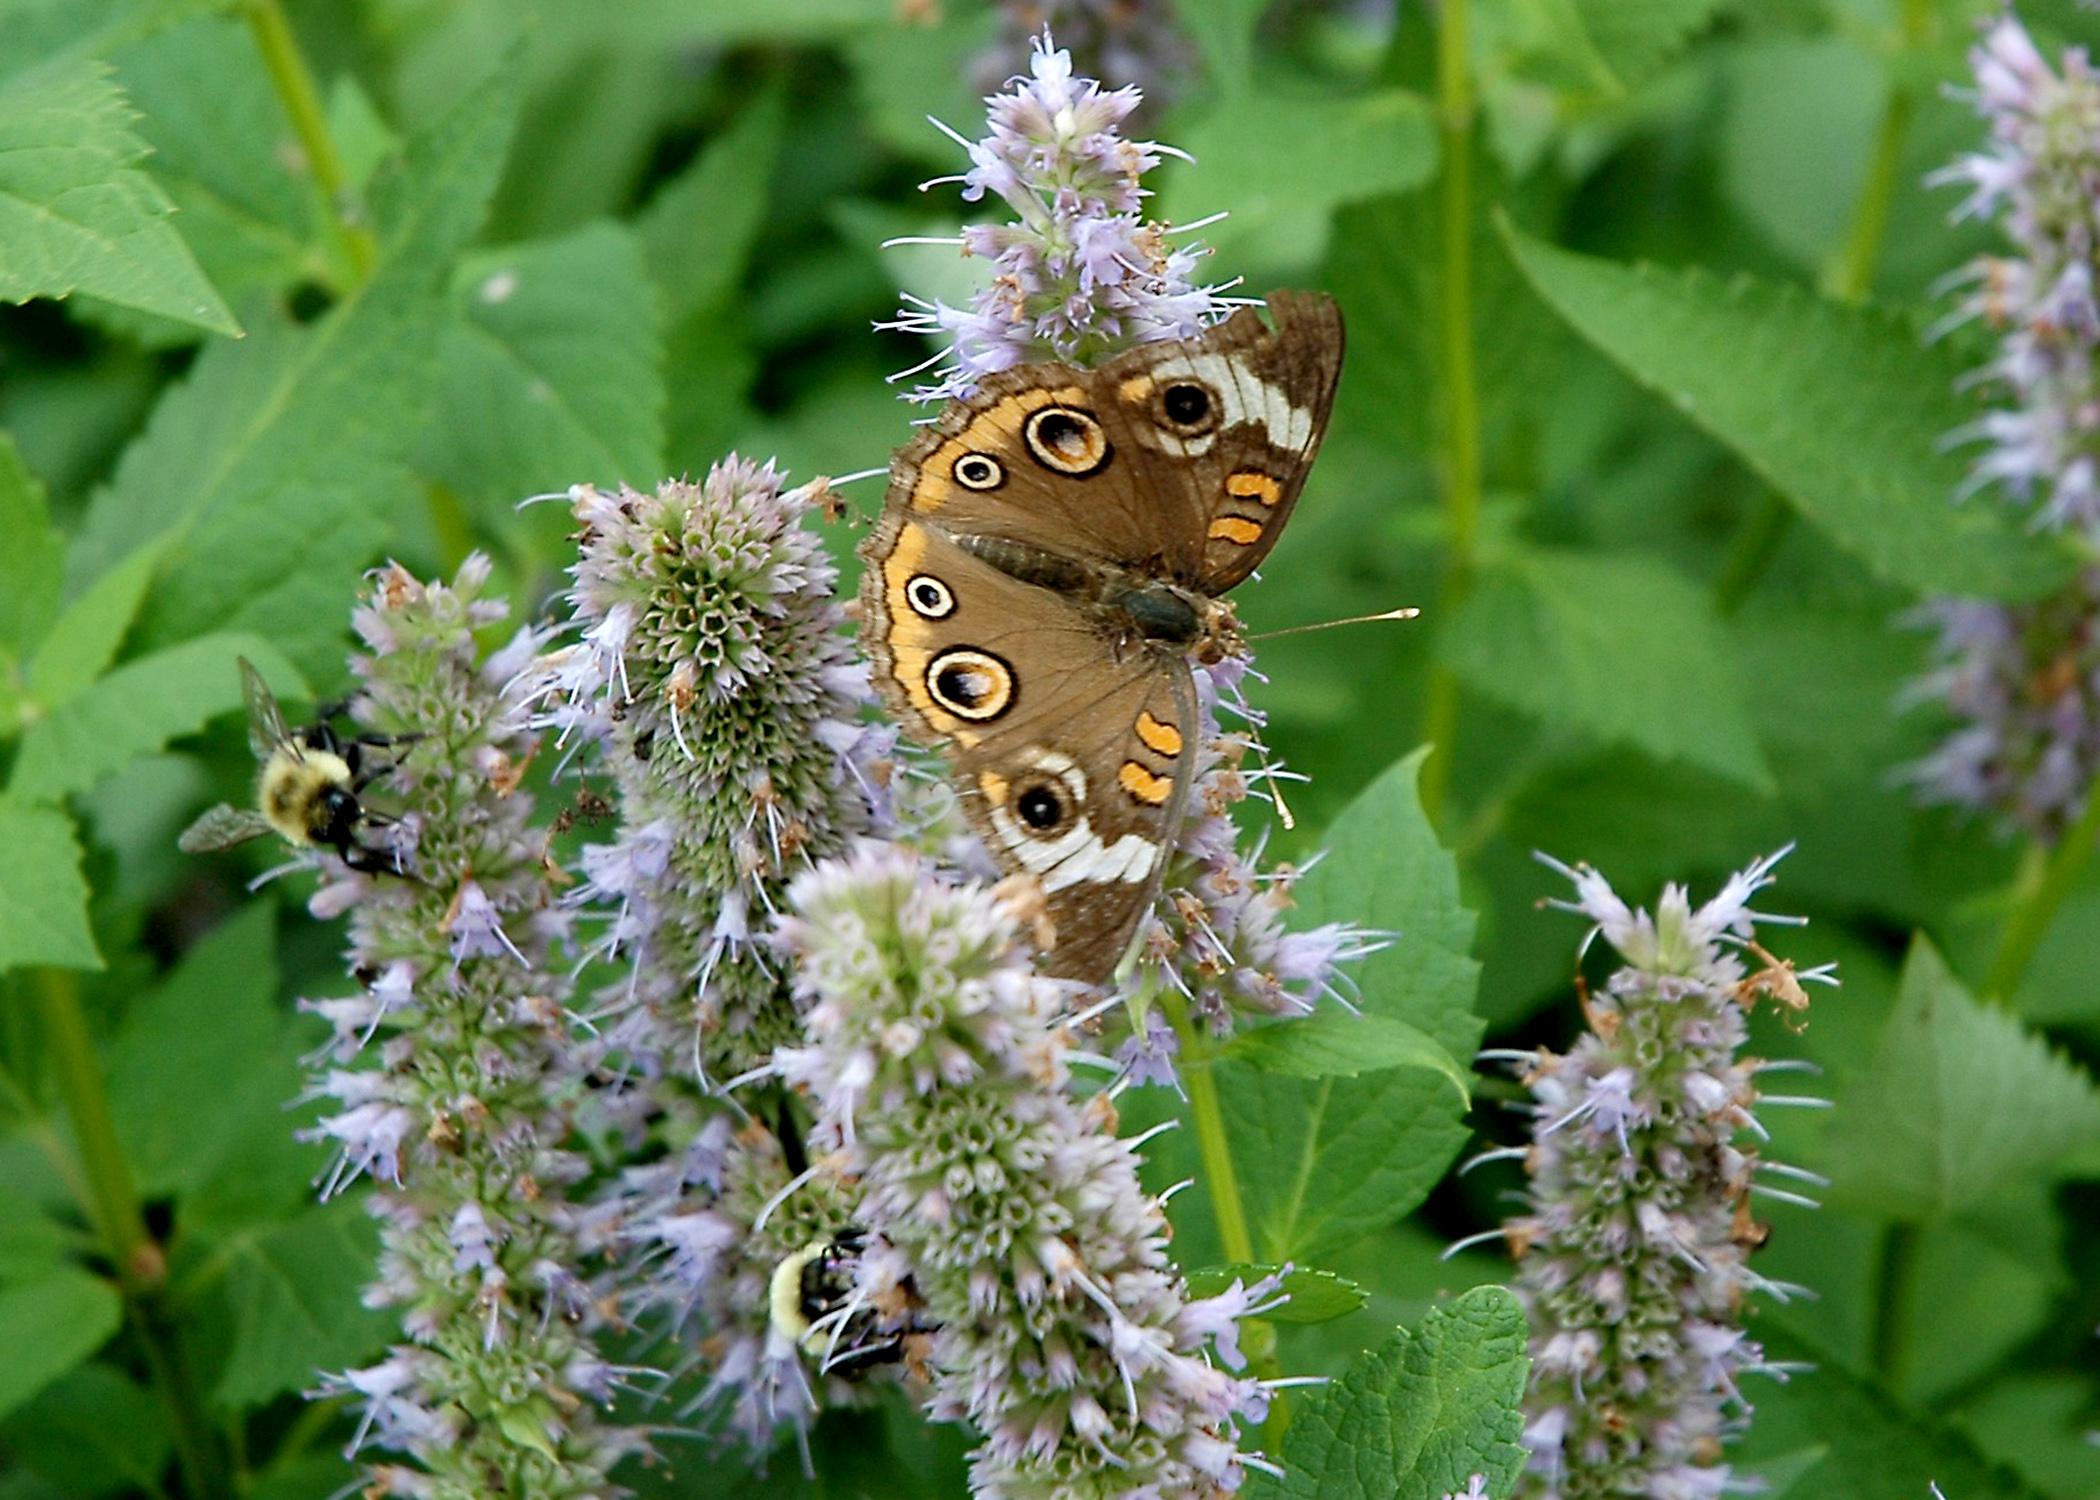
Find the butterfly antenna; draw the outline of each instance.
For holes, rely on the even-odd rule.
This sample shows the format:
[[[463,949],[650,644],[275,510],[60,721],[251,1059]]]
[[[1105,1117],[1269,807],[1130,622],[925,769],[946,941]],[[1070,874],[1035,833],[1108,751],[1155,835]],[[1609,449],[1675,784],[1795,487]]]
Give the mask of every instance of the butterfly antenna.
[[[1411,620],[1422,614],[1418,607],[1401,607],[1389,611],[1295,626],[1260,633],[1246,638],[1251,641],[1260,641],[1343,626],[1366,623]]]

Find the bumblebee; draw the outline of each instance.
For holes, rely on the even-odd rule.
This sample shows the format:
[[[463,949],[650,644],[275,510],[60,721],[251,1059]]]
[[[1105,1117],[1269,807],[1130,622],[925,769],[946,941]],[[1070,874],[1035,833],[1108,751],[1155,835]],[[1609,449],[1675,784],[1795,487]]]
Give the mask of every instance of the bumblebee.
[[[180,849],[193,853],[222,850],[273,832],[298,849],[332,849],[350,869],[373,874],[402,874],[394,855],[361,842],[364,827],[392,822],[362,806],[358,794],[393,767],[394,761],[368,757],[367,752],[406,743],[406,738],[375,735],[348,737],[338,734],[332,722],[347,705],[325,705],[311,725],[288,730],[276,700],[255,667],[244,657],[239,662],[248,717],[249,742],[259,766],[255,809],[220,804],[203,813],[178,839]]]
[[[904,1335],[875,1331],[876,1311],[866,1305],[848,1315],[859,1258],[866,1245],[866,1234],[850,1227],[832,1239],[818,1240],[785,1258],[773,1271],[769,1288],[770,1325],[799,1348],[822,1359],[824,1373],[851,1379],[904,1357]]]

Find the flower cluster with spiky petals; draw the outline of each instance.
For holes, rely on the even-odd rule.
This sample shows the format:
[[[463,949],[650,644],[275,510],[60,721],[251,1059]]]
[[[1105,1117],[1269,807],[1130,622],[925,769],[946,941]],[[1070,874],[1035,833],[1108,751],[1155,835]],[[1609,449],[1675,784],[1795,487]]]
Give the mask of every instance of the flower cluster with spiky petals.
[[[1596,870],[1546,861],[1575,883],[1576,900],[1552,903],[1587,918],[1625,962],[1585,1004],[1589,1029],[1564,1056],[1544,1050],[1507,1055],[1533,1094],[1534,1130],[1524,1158],[1530,1174],[1528,1211],[1502,1229],[1521,1259],[1516,1291],[1530,1314],[1533,1366],[1523,1439],[1532,1457],[1522,1494],[1550,1499],[1628,1495],[1719,1496],[1731,1486],[1721,1448],[1750,1412],[1738,1379],[1750,1372],[1778,1373],[1741,1327],[1744,1297],[1753,1290],[1784,1297],[1799,1291],[1755,1274],[1746,1261],[1764,1234],[1751,1215],[1749,1197],[1759,1173],[1806,1177],[1736,1143],[1746,1133],[1762,1138],[1756,1109],[1799,1100],[1759,1094],[1756,1064],[1741,1056],[1749,1008],[1765,996],[1794,1011],[1807,1008],[1802,981],[1834,982],[1827,968],[1798,973],[1755,944],[1756,923],[1784,920],[1750,909],[1752,896],[1771,882],[1777,855],[1753,863],[1697,910],[1682,886],[1667,886],[1653,913],[1628,907]]]
[[[1000,0],[1000,33],[972,69],[973,79],[987,92],[1003,87],[1013,58],[1046,31],[1057,36],[1075,59],[1075,66],[1099,77],[1124,80],[1145,90],[1137,112],[1148,117],[1169,101],[1192,70],[1196,57],[1171,0]]]
[[[2012,243],[2012,254],[1980,256],[1959,278],[1965,288],[1953,322],[1980,319],[2000,336],[1996,352],[1977,377],[2009,401],[1954,436],[1984,442],[1967,489],[1998,485],[2010,500],[2032,508],[2034,526],[2073,533],[2090,551],[2100,551],[2100,303],[2100,80],[2083,49],[2071,49],[2052,69],[2018,19],[2008,10],[1990,22],[1972,56],[1977,104],[1991,131],[1987,149],[1963,156],[1937,179],[1971,188],[1957,216],[1996,217]],[[2100,569],[2088,568],[2052,598],[2015,605],[1975,599],[1934,599],[1912,618],[1937,630],[1933,666],[1907,696],[1942,703],[1957,723],[1939,749],[1904,772],[1923,800],[1990,814],[2047,842],[2079,818],[2100,769]]]
[[[944,350],[905,375],[933,368],[935,379],[912,392],[914,400],[935,401],[971,393],[986,375],[1026,363],[1057,359],[1086,366],[1142,342],[1194,336],[1226,310],[1218,289],[1193,280],[1205,250],[1170,244],[1171,229],[1145,218],[1143,177],[1173,148],[1125,139],[1119,128],[1141,100],[1137,88],[1107,89],[1092,79],[1074,77],[1070,52],[1054,47],[1046,33],[1033,41],[1029,74],[988,99],[989,133],[976,143],[947,131],[970,154],[967,172],[927,183],[959,182],[969,204],[994,194],[1016,214],[1010,223],[967,226],[957,241],[964,254],[990,259],[994,275],[965,308],[911,297],[887,328],[951,340]]]
[[[382,1232],[380,1278],[366,1300],[401,1309],[404,1340],[379,1364],[329,1377],[323,1389],[348,1394],[362,1413],[354,1448],[371,1439],[416,1461],[374,1469],[371,1491],[436,1500],[551,1500],[619,1494],[608,1473],[641,1439],[600,1419],[622,1376],[593,1346],[600,1310],[579,1279],[578,1212],[566,1194],[586,1169],[568,1147],[573,1080],[562,985],[545,956],[566,925],[520,778],[537,742],[527,707],[508,686],[540,643],[529,629],[484,661],[473,633],[505,617],[505,605],[482,597],[490,565],[474,556],[448,585],[420,582],[396,566],[381,572],[354,625],[371,652],[352,663],[362,688],[351,710],[364,729],[393,739],[386,797],[402,811],[391,840],[402,874],[357,874],[328,863],[330,878],[313,900],[317,916],[351,910],[350,968],[364,986],[357,997],[302,1002],[335,1028],[317,1090],[340,1106],[311,1132],[338,1149],[328,1192],[369,1173]]]
[[[859,1264],[855,1300],[880,1312],[907,1297],[925,1315],[934,1416],[970,1422],[984,1437],[970,1459],[973,1494],[1010,1500],[1207,1496],[1237,1488],[1251,1456],[1240,1452],[1237,1423],[1263,1417],[1268,1389],[1211,1361],[1239,1369],[1238,1319],[1263,1311],[1272,1288],[1236,1286],[1221,1297],[1193,1302],[1167,1256],[1164,1211],[1138,1182],[1138,1141],[1118,1138],[1109,1094],[1081,1102],[1069,1086],[1075,1038],[1065,1016],[1068,987],[1034,974],[1011,913],[989,886],[948,882],[913,853],[871,843],[798,876],[780,932],[808,1007],[809,1045],[779,1053],[780,1076],[815,1102],[833,1169],[860,1183],[859,1221],[871,1238]]]

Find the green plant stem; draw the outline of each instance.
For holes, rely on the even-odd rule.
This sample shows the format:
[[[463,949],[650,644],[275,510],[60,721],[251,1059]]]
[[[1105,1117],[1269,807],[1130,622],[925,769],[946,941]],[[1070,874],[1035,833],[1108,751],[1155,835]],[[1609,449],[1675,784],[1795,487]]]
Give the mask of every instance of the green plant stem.
[[[1872,1354],[1876,1370],[1890,1391],[1901,1395],[1907,1368],[1911,1305],[1915,1290],[1919,1247],[1918,1230],[1914,1225],[1895,1223],[1885,1228],[1877,1259],[1876,1296],[1872,1334]]]
[[[1982,988],[1985,1000],[2009,1007],[2029,964],[2048,931],[2057,912],[2091,860],[2096,841],[2100,841],[2100,779],[2087,792],[2085,809],[2076,823],[2066,831],[2041,868],[2040,879],[2025,891],[2008,922]]]
[[[1237,1264],[1253,1263],[1254,1250],[1205,1038],[1193,1027],[1184,998],[1170,988],[1162,988],[1155,996],[1176,1035],[1182,1066],[1181,1071],[1204,1173],[1204,1180],[1226,1261]]]
[[[1902,156],[1916,106],[1914,88],[1900,78],[1893,82],[1877,127],[1868,167],[1843,243],[1826,267],[1820,282],[1825,295],[1842,306],[1856,306],[1867,298],[1876,275],[1901,174]],[[1748,599],[1771,566],[1795,517],[1789,502],[1767,487],[1737,531],[1715,584],[1716,603],[1724,614],[1732,614]],[[1931,0],[1902,0],[1895,64],[1899,67],[1925,43],[1931,30]]]
[[[166,1257],[149,1232],[135,1184],[114,1123],[74,970],[43,968],[31,976],[42,1027],[44,1055],[55,1078],[72,1127],[87,1210],[122,1289],[138,1342],[168,1416],[186,1492],[195,1497],[213,1496],[216,1470],[209,1427],[168,1335],[158,1321],[157,1297],[166,1280]]]
[[[355,222],[350,209],[350,189],[347,171],[330,133],[315,80],[279,0],[246,0],[244,12],[272,83],[290,121],[322,198],[332,227],[355,277],[360,283],[370,275],[377,262],[377,242],[369,226]]]
[[[1437,626],[1443,630],[1469,590],[1478,540],[1482,489],[1482,432],[1474,345],[1472,293],[1474,100],[1468,53],[1468,0],[1442,0],[1437,43],[1437,80],[1442,159],[1440,184],[1441,284],[1438,309],[1445,422],[1442,487],[1447,529],[1447,554],[1437,599]],[[1440,827],[1454,760],[1459,710],[1459,684],[1454,674],[1439,664],[1432,669],[1425,709],[1423,737],[1436,747],[1423,768],[1420,785],[1424,811]]]

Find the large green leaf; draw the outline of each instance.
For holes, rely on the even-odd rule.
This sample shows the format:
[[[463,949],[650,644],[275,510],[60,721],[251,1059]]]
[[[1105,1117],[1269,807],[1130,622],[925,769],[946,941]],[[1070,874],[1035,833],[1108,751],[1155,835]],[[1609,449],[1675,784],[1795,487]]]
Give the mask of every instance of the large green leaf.
[[[1259,1252],[1276,1261],[1318,1258],[1406,1214],[1427,1195],[1463,1141],[1461,1096],[1441,1070],[1398,1067],[1354,1077],[1295,1078],[1223,1062],[1216,1067],[1232,1145]],[[1326,858],[1297,885],[1299,925],[1348,920],[1392,935],[1388,946],[1353,969],[1366,1017],[1399,1021],[1426,1034],[1448,1057],[1469,1058],[1480,1029],[1471,1009],[1479,969],[1469,954],[1474,919],[1460,904],[1455,864],[1438,843],[1420,809],[1416,787],[1423,752],[1416,752],[1385,772],[1335,823]]]
[[[1489,1495],[1508,1495],[1523,1466],[1521,1401],[1529,1369],[1526,1320],[1515,1299],[1502,1288],[1478,1288],[1427,1314],[1416,1333],[1400,1329],[1383,1346],[1365,1355],[1331,1387],[1294,1418],[1285,1442],[1280,1493],[1290,1500],[1435,1500],[1466,1489],[1473,1475],[1485,1476]]]
[[[713,309],[741,280],[752,246],[765,222],[786,119],[786,98],[777,90],[762,94],[686,168],[657,191],[635,220],[647,269],[662,298],[666,324],[673,327],[695,313]]]
[[[1401,1067],[1430,1070],[1450,1080],[1462,1101],[1469,1099],[1470,1075],[1434,1038],[1417,1026],[1393,1017],[1374,1015],[1350,1016],[1332,1012],[1324,1013],[1245,1030],[1226,1047],[1223,1056],[1263,1071],[1302,1078],[1349,1077]]]
[[[234,1331],[232,1348],[211,1395],[228,1406],[253,1406],[311,1383],[318,1372],[357,1364],[380,1348],[398,1325],[387,1311],[365,1307],[360,1299],[377,1251],[376,1229],[360,1204],[344,1201],[308,1209],[287,1223],[237,1234],[213,1251],[211,1269],[223,1272],[223,1294],[230,1304]]]
[[[1928,1220],[1981,1209],[2028,1177],[2049,1174],[2073,1148],[2100,1136],[2100,1087],[2007,1011],[1983,1006],[1971,997],[1927,940],[1919,937],[1906,961],[1896,1008],[1889,1017],[1875,1064],[1839,1100],[1830,1125],[1828,1170],[1835,1180],[1834,1200],[1898,1219]]]
[[[197,638],[127,662],[31,725],[25,734],[6,794],[24,803],[49,801],[86,790],[139,757],[159,751],[172,739],[201,730],[209,720],[243,704],[237,659],[246,655],[277,683],[296,682],[299,676],[266,640],[246,634],[215,634]]]
[[[1631,267],[1572,253],[1511,231],[1510,250],[1533,284],[1575,329],[1642,383],[1730,447],[1824,532],[1882,576],[1921,592],[2009,598],[2039,595],[2069,576],[2071,558],[1987,498],[1956,506],[1965,461],[1946,448],[1945,437],[1975,415],[1954,393],[1962,362],[1950,348],[1927,345],[1910,322],[1882,311],[1843,309],[1795,288],[1743,278],[1726,286],[1704,271]]]
[[[1772,776],[1753,731],[1740,683],[1708,598],[1666,565],[1640,556],[1514,548],[1495,558],[1438,641],[1438,650],[1468,689],[1546,721],[1707,769],[1764,791],[1773,788]]]
[[[621,226],[598,222],[562,237],[469,256],[454,275],[450,316],[440,343],[440,416],[427,433],[417,467],[471,501],[507,506],[519,499],[579,482],[652,484],[662,475],[663,399],[656,307],[634,236]]]
[[[117,1329],[121,1312],[120,1296],[108,1282],[80,1271],[65,1269],[0,1287],[0,1345],[8,1354],[0,1363],[0,1416],[8,1413],[94,1353]]]
[[[23,658],[42,640],[57,606],[64,548],[63,539],[51,522],[44,489],[28,471],[11,436],[0,431],[0,536],[8,540],[0,553],[0,696],[6,693]]]
[[[240,327],[168,219],[173,207],[158,187],[135,167],[147,148],[131,130],[132,111],[102,65],[86,61],[56,61],[0,80],[0,243],[8,247],[0,263],[0,302],[84,293],[220,333],[238,334]]]
[[[58,808],[28,807],[0,797],[0,911],[0,973],[14,967],[43,966],[96,969],[103,966],[88,919],[88,889],[80,870],[81,854],[72,820]]]
[[[1625,88],[1637,87],[1673,56],[1724,7],[1725,0],[1573,0],[1588,39],[1602,62]]]
[[[169,1457],[170,1439],[165,1408],[149,1390],[106,1363],[83,1364],[55,1380],[14,1412],[0,1430],[0,1439],[22,1466],[70,1497],[149,1494],[157,1491]]]
[[[1269,1276],[1278,1276],[1288,1301],[1261,1316],[1264,1321],[1281,1324],[1314,1324],[1346,1316],[1364,1307],[1367,1295],[1361,1285],[1327,1271],[1272,1265],[1233,1265],[1189,1271],[1186,1278],[1191,1298],[1206,1298],[1224,1293],[1236,1281],[1247,1287]]]
[[[109,487],[95,498],[73,565],[92,576],[147,539],[166,545],[165,572],[142,625],[148,642],[165,645],[213,630],[250,630],[274,640],[300,665],[320,672],[339,660],[340,613],[314,601],[348,599],[359,574],[381,551],[414,491],[405,462],[432,407],[435,334],[443,318],[436,285],[486,207],[516,104],[499,79],[474,90],[453,112],[411,141],[373,193],[382,232],[382,265],[372,280],[312,328],[260,319],[246,342],[208,347],[185,381],[160,402],[144,434],[127,450]]]
[[[100,575],[65,606],[51,626],[33,662],[29,682],[32,697],[46,713],[63,705],[103,676],[115,658],[142,607],[161,556],[160,546],[152,544],[140,547]]]

